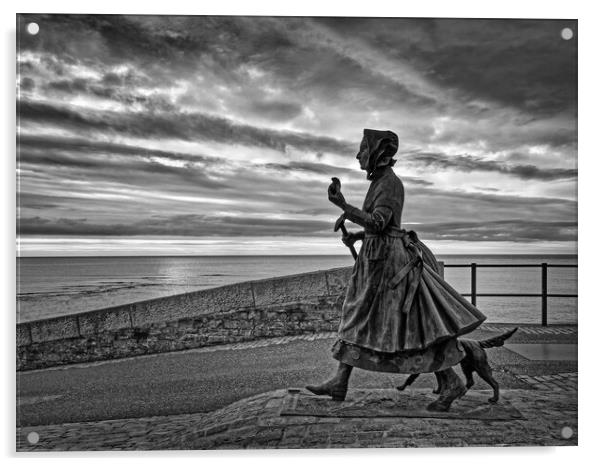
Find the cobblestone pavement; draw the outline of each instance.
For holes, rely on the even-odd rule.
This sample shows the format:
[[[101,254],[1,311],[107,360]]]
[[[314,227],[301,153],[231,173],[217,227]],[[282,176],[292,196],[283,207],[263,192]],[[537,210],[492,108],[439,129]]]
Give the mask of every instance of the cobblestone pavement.
[[[278,416],[279,412],[287,395],[285,391],[270,392],[232,405],[216,412],[206,418],[191,432],[180,432],[169,438],[163,446],[188,449],[277,448],[435,447],[476,446],[577,445],[577,394],[528,390],[506,390],[500,394],[524,415],[525,420],[495,421],[465,419],[460,422],[449,419],[381,417],[347,418],[340,417]],[[487,404],[488,391],[476,391],[471,394],[481,399],[483,406]],[[348,393],[349,404],[356,402],[358,390]],[[428,390],[420,389],[413,392],[432,395]],[[379,390],[385,395],[392,390]]]
[[[108,420],[91,422],[69,423],[56,425],[29,427],[17,429],[17,451],[50,451],[133,450],[148,450],[155,449],[158,441],[165,443],[165,437],[188,429],[192,429],[206,417],[205,413],[183,415],[161,416],[133,419]]]
[[[533,387],[533,388],[541,390],[557,390],[569,392],[577,392],[577,372],[570,372],[568,373],[564,373],[549,375],[537,375],[539,376],[521,375],[515,374],[515,377],[525,382]]]
[[[545,327],[537,325],[511,324],[485,324],[478,328],[481,330],[496,332],[504,332],[510,329],[518,326],[519,328],[517,334],[523,333],[529,335],[577,335],[577,327],[573,325],[571,326],[565,326],[557,325]]]
[[[201,449],[312,448],[406,447],[506,446],[551,445],[577,445],[577,392],[553,390],[503,390],[501,396],[521,412],[525,419],[505,421],[463,419],[461,423],[454,419],[386,417],[346,417],[281,416],[280,412],[288,395],[287,390],[278,390],[242,400],[212,413],[124,420],[31,427],[20,429],[17,433],[17,451]],[[490,391],[471,391],[471,396],[478,397],[485,407]],[[360,392],[351,390],[346,402],[354,403],[354,392]],[[429,390],[420,389],[413,392],[431,395]],[[28,439],[38,441],[31,444]],[[384,393],[392,390],[380,390]]]

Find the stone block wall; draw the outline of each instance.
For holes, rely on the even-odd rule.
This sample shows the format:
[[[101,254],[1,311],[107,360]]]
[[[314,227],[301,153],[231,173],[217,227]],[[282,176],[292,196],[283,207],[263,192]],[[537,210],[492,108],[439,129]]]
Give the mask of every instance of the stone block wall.
[[[17,370],[28,370],[73,363],[104,360],[146,354],[181,350],[219,344],[237,342],[262,338],[335,330],[338,324],[341,305],[352,268],[341,268],[236,284],[206,290],[150,300],[80,314],[17,324]]]

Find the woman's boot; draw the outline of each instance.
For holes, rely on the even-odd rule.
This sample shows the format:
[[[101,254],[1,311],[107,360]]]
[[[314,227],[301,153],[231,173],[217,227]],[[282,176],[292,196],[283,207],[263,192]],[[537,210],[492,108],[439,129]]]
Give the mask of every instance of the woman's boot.
[[[344,401],[346,396],[348,385],[348,381],[352,370],[352,366],[341,362],[339,362],[339,366],[333,378],[319,385],[315,386],[309,385],[305,388],[316,395],[330,395],[334,401]]]
[[[452,368],[449,368],[442,371],[435,372],[440,389],[439,398],[427,406],[427,410],[432,411],[448,411],[453,401],[465,394],[467,390],[462,381]]]

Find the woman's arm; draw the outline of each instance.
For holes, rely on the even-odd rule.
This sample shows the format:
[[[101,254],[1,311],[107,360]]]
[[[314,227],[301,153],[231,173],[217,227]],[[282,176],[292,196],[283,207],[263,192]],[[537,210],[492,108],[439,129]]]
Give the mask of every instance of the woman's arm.
[[[393,213],[390,207],[384,206],[376,207],[372,213],[368,213],[358,208],[345,203],[346,204],[342,207],[346,218],[359,225],[371,231],[380,232],[386,228],[390,221]]]
[[[359,225],[374,232],[380,232],[385,229],[392,217],[393,211],[386,201],[385,196],[382,196],[380,201],[371,213],[364,212],[364,211],[347,203],[339,188],[333,184],[328,188],[328,197],[331,202],[341,208],[344,212],[346,218]]]

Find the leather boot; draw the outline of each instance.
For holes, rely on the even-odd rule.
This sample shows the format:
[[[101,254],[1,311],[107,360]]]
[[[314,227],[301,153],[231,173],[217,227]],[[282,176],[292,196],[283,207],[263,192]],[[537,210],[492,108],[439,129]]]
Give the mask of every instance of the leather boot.
[[[458,376],[452,368],[449,368],[442,371],[435,372],[437,379],[440,384],[440,391],[439,398],[427,406],[427,410],[432,411],[444,412],[449,410],[453,401],[463,396],[467,390],[461,379]]]
[[[348,381],[353,367],[341,362],[333,378],[317,386],[309,385],[305,388],[316,395],[330,395],[334,401],[344,401],[346,396],[348,385]]]

